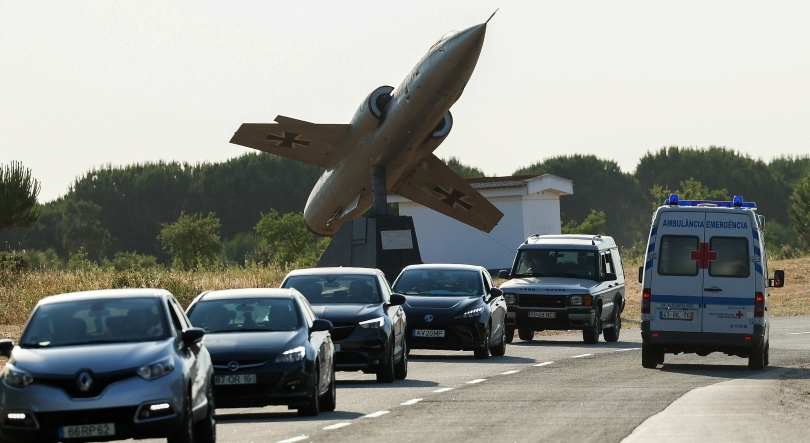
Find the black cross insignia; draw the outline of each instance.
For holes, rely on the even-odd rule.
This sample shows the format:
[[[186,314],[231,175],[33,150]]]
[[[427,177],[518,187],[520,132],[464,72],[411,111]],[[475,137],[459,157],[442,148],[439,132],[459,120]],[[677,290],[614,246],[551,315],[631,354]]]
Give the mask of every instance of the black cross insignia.
[[[293,144],[297,144],[305,147],[309,145],[310,141],[296,139],[301,135],[294,133],[289,133],[285,131],[282,131],[282,137],[271,133],[267,136],[267,140],[281,142],[277,144],[276,143],[276,147],[294,148]]]
[[[474,205],[462,200],[466,195],[459,191],[451,187],[449,192],[445,190],[439,186],[434,187],[434,191],[444,197],[439,200],[454,208],[457,203],[461,207],[466,210],[470,210]]]

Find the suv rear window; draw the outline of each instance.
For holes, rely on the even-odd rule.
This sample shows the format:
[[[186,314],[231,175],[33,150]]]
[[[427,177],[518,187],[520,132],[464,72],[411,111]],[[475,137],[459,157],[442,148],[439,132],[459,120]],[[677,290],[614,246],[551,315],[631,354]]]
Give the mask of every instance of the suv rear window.
[[[658,275],[696,276],[698,273],[698,262],[691,258],[692,252],[699,250],[700,239],[696,236],[665,235],[661,237],[659,254],[658,271]]]

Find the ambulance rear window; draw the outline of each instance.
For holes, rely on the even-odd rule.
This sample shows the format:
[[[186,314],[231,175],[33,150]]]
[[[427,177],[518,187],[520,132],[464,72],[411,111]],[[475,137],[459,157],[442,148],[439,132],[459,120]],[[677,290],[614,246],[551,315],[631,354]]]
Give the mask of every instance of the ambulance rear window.
[[[745,278],[750,275],[750,263],[748,253],[748,239],[743,237],[713,237],[710,241],[710,251],[717,252],[717,259],[709,262],[709,275],[715,277],[728,277]]]
[[[700,239],[696,236],[665,235],[661,237],[658,267],[658,275],[694,276],[698,274],[698,262],[692,259],[691,255],[693,251],[699,250]]]

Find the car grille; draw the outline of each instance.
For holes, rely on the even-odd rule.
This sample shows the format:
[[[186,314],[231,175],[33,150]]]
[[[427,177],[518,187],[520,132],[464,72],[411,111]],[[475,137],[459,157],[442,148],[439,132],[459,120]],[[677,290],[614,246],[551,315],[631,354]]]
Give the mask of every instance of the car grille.
[[[532,294],[531,294],[518,294],[518,303],[520,307],[530,307],[553,308],[563,308],[567,306],[567,296],[563,295]]]
[[[358,325],[356,323],[348,322],[334,322],[332,330],[330,331],[331,335],[333,341],[339,341],[347,339],[354,331]]]
[[[97,409],[89,409],[69,411],[47,412],[39,412],[35,414],[42,429],[51,429],[60,426],[105,423],[132,423],[135,417],[137,406],[124,407]]]
[[[56,375],[34,375],[34,383],[60,388],[73,398],[93,398],[98,396],[110,385],[117,382],[136,377],[138,376],[132,368],[127,370],[96,374],[89,370],[84,370],[80,371],[76,374],[68,376]],[[83,372],[87,372],[93,380],[89,388],[85,391],[80,390],[78,379]]]
[[[247,360],[221,360],[213,361],[213,365],[215,369],[230,370],[229,365],[230,363],[235,361],[238,365],[237,370],[244,369],[253,369],[262,366],[266,363],[266,360]]]

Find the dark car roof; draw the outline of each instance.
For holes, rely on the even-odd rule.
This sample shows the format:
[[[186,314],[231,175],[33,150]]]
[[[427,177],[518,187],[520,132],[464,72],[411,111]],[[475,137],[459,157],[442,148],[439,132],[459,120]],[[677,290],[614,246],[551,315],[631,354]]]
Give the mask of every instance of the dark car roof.
[[[164,289],[144,288],[135,288],[133,289],[109,289],[84,291],[60,294],[46,297],[39,301],[38,305],[84,300],[95,298],[116,298],[149,297],[164,298],[169,297],[173,294]]]
[[[296,289],[266,288],[246,288],[242,289],[235,289],[211,291],[205,292],[200,296],[199,300],[217,300],[233,298],[267,298],[290,299],[294,292],[297,293]]]

